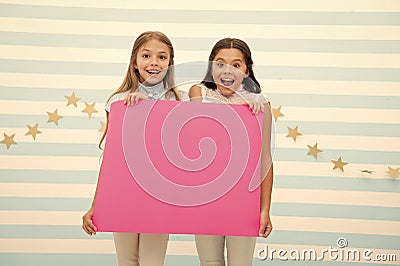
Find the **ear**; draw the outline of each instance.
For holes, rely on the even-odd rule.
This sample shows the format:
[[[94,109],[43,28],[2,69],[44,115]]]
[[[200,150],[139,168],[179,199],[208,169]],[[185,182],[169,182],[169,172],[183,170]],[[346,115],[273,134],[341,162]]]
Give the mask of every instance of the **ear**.
[[[246,69],[245,77],[246,79],[249,75],[249,69],[247,66]]]

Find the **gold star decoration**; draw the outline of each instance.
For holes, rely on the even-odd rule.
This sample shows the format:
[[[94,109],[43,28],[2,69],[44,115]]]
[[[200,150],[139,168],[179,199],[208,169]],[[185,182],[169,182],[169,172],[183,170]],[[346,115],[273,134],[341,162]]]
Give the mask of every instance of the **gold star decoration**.
[[[297,135],[298,136],[304,135],[302,133],[298,132],[298,126],[297,126],[293,129],[289,127],[288,128],[289,132],[287,136],[285,137],[290,137],[296,142]]]
[[[365,173],[373,175],[371,174],[375,172],[376,171],[373,171],[366,169],[360,170],[361,173]]]
[[[399,176],[400,172],[400,168],[396,168],[388,167],[388,171],[387,172],[391,177],[396,178]]]
[[[43,133],[39,130],[38,129],[38,124],[36,123],[33,127],[29,125],[27,125],[27,126],[29,130],[25,135],[32,135],[32,136],[34,140],[36,139],[36,135],[39,134]]]
[[[100,121],[101,127],[98,131],[100,132],[104,132],[106,128],[106,123],[102,121]]]
[[[306,154],[309,155],[313,155],[315,158],[316,160],[318,156],[318,153],[323,152],[323,150],[318,149],[317,144],[318,146],[317,142],[314,146],[307,145],[307,146],[309,150],[310,151]]]
[[[7,148],[7,150],[9,149],[11,145],[14,145],[18,143],[14,141],[15,134],[13,134],[10,136],[4,133],[3,132],[4,136],[4,139],[1,141],[0,142],[1,143],[5,144]]]
[[[333,170],[337,168],[339,168],[343,173],[344,171],[343,166],[347,165],[348,164],[347,162],[343,162],[341,156],[340,156],[337,161],[333,160],[330,161],[334,163],[334,165]]]
[[[60,115],[58,115],[58,109],[56,109],[53,113],[49,112],[47,112],[47,113],[49,117],[48,121],[46,122],[48,123],[52,122],[56,125],[58,126],[58,120],[62,119],[64,117]]]
[[[92,104],[88,104],[86,101],[85,103],[86,107],[83,111],[82,109],[82,112],[88,113],[90,119],[92,114],[93,113],[99,112],[94,108],[95,106],[95,102]]]
[[[73,105],[77,108],[77,103],[81,98],[75,96],[75,92],[73,91],[71,95],[72,96],[64,96],[68,101],[66,106],[68,106],[72,104]]]
[[[272,112],[275,120],[276,122],[278,118],[282,116],[283,118],[284,114],[281,113],[281,106],[277,107],[279,108],[272,108]]]

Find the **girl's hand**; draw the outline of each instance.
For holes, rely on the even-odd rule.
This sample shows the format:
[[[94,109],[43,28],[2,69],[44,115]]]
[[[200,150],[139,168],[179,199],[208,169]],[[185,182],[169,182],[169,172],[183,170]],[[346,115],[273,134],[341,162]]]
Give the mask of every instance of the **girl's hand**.
[[[260,223],[259,236],[265,238],[267,238],[271,232],[273,228],[272,225],[270,218],[269,213],[265,212],[262,211],[260,214]]]
[[[260,101],[253,99],[248,99],[247,102],[248,106],[249,104],[250,110],[252,110],[254,114],[258,114],[260,111],[264,112],[264,103]]]
[[[129,106],[133,106],[133,105],[138,103],[141,99],[147,99],[148,97],[148,96],[140,92],[132,92],[134,93],[130,93],[125,97],[124,102],[124,104],[127,104]]]
[[[95,235],[96,233],[97,229],[93,223],[92,224],[92,219],[94,211],[94,209],[92,206],[85,214],[82,218],[83,222],[82,227],[85,232],[89,235]]]
[[[265,97],[261,94],[247,93],[244,97],[246,101],[250,108],[250,110],[252,110],[254,114],[258,114],[260,111],[264,112],[264,107],[267,101]]]

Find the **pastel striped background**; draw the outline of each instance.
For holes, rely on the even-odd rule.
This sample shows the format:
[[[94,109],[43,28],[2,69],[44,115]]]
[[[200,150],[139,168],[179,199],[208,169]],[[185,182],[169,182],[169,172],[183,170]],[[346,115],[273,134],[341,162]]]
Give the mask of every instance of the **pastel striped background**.
[[[0,144],[0,265],[116,265],[112,235],[103,233],[90,240],[80,228],[82,214],[89,208],[97,179],[100,152],[96,146],[100,136],[100,121],[104,121],[104,101],[120,84],[125,73],[133,41],[140,32],[159,29],[171,38],[176,50],[176,63],[207,59],[211,47],[218,39],[229,36],[245,39],[253,50],[256,75],[275,107],[282,106],[283,117],[279,118],[276,125],[277,145],[272,212],[275,229],[269,240],[258,239],[258,249],[268,243],[270,248],[298,249],[335,247],[337,237],[345,237],[351,248],[372,249],[377,253],[397,254],[396,264],[400,264],[400,178],[391,178],[386,170],[400,166],[400,1],[392,0],[300,0],[228,2],[207,0],[193,2],[173,0],[156,3],[152,1],[91,1],[9,0],[0,3],[0,136],[15,134],[16,145],[7,150],[4,144]],[[199,265],[192,235],[171,235],[165,265]],[[285,264],[313,265],[338,264],[332,261],[304,262],[261,261],[254,257],[254,265]],[[65,117],[56,126],[47,122],[47,113],[56,110]],[[307,145],[315,145],[324,150],[317,160],[307,155]],[[42,132],[35,141],[24,133],[37,122]],[[85,102],[96,103],[95,108],[100,111],[90,118],[83,112]],[[67,106],[65,97],[73,92],[79,97],[78,108]],[[302,134],[296,142],[287,137],[288,128],[297,126]],[[332,170],[333,163],[340,155],[346,163],[344,171]],[[368,262],[347,262],[347,265],[362,265]],[[361,174],[362,169],[373,170],[373,174]]]

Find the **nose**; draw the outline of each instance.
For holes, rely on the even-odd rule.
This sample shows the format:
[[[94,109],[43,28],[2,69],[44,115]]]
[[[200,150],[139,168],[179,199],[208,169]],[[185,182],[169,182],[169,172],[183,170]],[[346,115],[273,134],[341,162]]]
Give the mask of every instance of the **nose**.
[[[150,65],[153,66],[158,66],[159,65],[158,58],[156,57],[151,57]]]
[[[224,65],[223,73],[226,74],[231,74],[231,66],[227,64]]]

